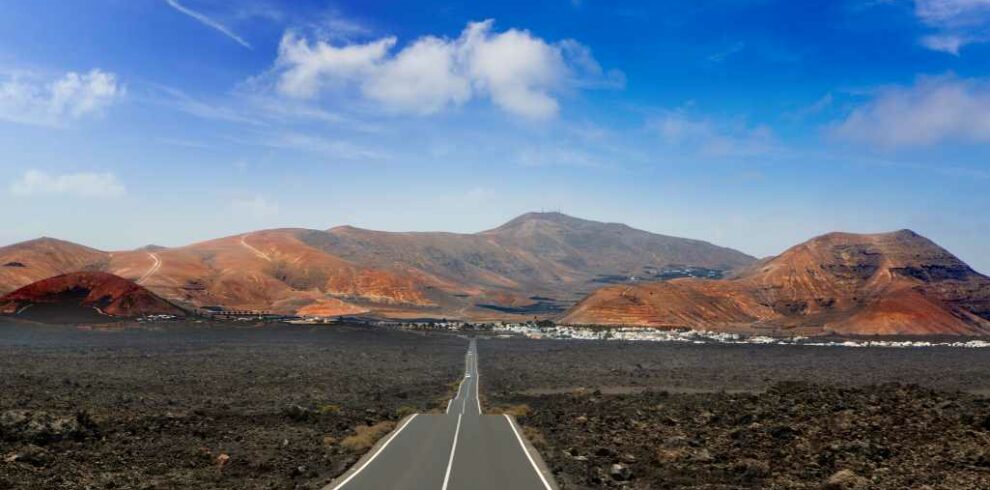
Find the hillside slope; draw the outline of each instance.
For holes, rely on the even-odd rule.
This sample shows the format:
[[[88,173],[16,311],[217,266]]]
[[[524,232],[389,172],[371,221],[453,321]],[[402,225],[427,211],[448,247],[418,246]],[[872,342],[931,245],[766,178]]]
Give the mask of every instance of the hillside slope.
[[[578,303],[562,319],[564,323],[680,327],[711,330],[779,333],[868,335],[929,334],[984,335],[990,333],[990,279],[976,272],[949,252],[914,232],[903,230],[897,232],[867,235],[836,233],[821,236],[791,248],[780,255],[744,270],[730,280],[712,281],[681,279],[667,282],[602,288]]]
[[[656,277],[672,268],[679,270],[689,267],[717,274],[754,263],[751,256],[703,242],[653,234],[621,225],[582,220],[557,213],[529,213],[492,230],[475,234],[379,232],[344,226],[325,231],[301,229],[275,229],[237,235],[174,248],[148,247],[139,250],[107,253],[64,242],[53,244],[27,242],[0,249],[0,261],[21,263],[0,280],[0,291],[9,291],[45,277],[74,270],[103,270],[134,281],[171,301],[192,307],[217,306],[235,309],[332,316],[368,313],[393,317],[441,317],[474,319],[527,318],[556,314],[602,284]]]
[[[41,321],[66,322],[128,318],[152,315],[169,315],[184,316],[184,311],[133,282],[114,275],[102,272],[75,272],[44,279],[25,286],[0,298],[0,313]]]

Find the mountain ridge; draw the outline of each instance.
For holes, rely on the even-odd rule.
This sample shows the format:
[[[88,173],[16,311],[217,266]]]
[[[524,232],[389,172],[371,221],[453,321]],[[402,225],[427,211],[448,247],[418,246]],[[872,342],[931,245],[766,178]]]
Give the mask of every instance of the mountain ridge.
[[[654,234],[613,223],[600,223],[560,214],[526,213],[495,228],[476,233],[374,231],[347,225],[327,229],[279,228],[238,234],[170,248],[147,247],[132,251],[104,252],[86,248],[85,253],[65,241],[66,257],[77,253],[85,258],[75,261],[60,261],[45,272],[64,272],[67,267],[109,271],[137,281],[169,300],[193,307],[217,305],[240,309],[263,309],[289,313],[322,312],[329,315],[367,312],[393,316],[451,316],[477,319],[506,317],[496,309],[505,306],[517,310],[533,302],[531,296],[556,297],[564,307],[592,290],[602,277],[619,281],[674,265],[686,264],[723,271],[751,263],[756,259],[737,251],[700,241]],[[47,260],[34,254],[16,277],[0,283],[0,293],[43,277],[29,277],[28,270],[41,271],[37,264]],[[18,260],[17,245],[0,248],[0,261]]]

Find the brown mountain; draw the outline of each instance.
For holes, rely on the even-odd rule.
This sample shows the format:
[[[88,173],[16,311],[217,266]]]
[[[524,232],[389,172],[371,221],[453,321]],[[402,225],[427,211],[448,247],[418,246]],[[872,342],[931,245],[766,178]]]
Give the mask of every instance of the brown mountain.
[[[39,253],[31,242],[0,248],[0,263],[17,263],[17,274],[0,276],[0,293],[72,268],[104,270],[131,279],[169,300],[189,306],[218,305],[233,308],[319,315],[372,313],[400,317],[500,318],[551,314],[569,305],[604,282],[625,282],[631,277],[654,277],[671,269],[694,268],[715,273],[751,264],[755,259],[739,252],[698,241],[653,234],[622,225],[586,221],[556,213],[530,213],[497,228],[476,234],[434,233],[395,233],[340,227],[325,231],[298,229],[266,230],[173,248],[153,248],[123,252],[100,252],[64,242],[50,245],[58,252]]]
[[[44,237],[0,248],[0,294],[4,294],[36,281],[61,274],[87,270],[99,270],[106,265],[107,253],[65,241]]]
[[[36,320],[49,322],[103,320],[161,314],[184,315],[183,310],[129,280],[103,272],[74,272],[44,279],[25,286],[0,298],[0,313]]]
[[[606,287],[598,290],[572,308],[562,319],[564,323],[680,327],[727,331],[814,334],[836,333],[850,335],[937,334],[990,335],[990,279],[976,272],[944,249],[911,231],[903,230],[898,232],[867,235],[834,233],[818,237],[741,271],[733,279],[717,281],[680,279],[662,283]]]

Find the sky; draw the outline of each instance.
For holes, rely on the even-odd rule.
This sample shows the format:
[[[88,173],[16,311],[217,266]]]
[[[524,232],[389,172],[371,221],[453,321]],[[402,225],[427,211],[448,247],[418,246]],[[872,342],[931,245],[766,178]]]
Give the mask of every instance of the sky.
[[[10,0],[0,10],[0,209],[7,210],[0,245],[48,235],[111,251],[153,244],[172,246],[263,228],[296,227],[323,229],[345,224],[390,231],[482,231],[529,211],[559,211],[582,218],[623,223],[657,233],[701,239],[763,257],[829,231],[878,232],[909,228],[930,238],[986,274],[990,267],[990,0],[717,0],[703,2],[574,0],[461,2],[212,0]]]

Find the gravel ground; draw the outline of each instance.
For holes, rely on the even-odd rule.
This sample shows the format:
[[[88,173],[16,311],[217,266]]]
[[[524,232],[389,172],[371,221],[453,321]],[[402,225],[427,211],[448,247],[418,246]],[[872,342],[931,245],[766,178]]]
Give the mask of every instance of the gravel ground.
[[[566,341],[485,340],[478,345],[483,394],[489,406],[513,406],[520,419],[563,488],[683,488],[706,489],[767,488],[793,489],[814,488],[916,488],[975,489],[990,488],[990,400],[982,396],[990,385],[990,351],[955,349],[861,349],[781,346],[672,344]]]
[[[166,325],[161,328],[107,332],[82,332],[64,327],[24,327],[4,324],[0,332],[0,488],[319,488],[347,469],[390,425],[407,413],[441,408],[462,375],[465,340],[450,336],[427,336],[354,327],[307,328],[280,326],[245,327]]]

